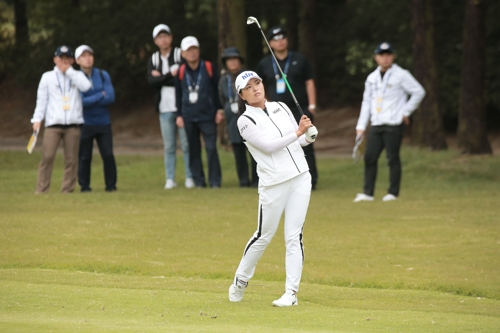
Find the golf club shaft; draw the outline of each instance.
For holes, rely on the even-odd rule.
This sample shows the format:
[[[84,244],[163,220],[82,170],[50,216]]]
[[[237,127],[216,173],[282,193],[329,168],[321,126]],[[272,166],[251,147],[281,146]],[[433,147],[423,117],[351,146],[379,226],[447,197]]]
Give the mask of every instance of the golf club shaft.
[[[265,40],[268,47],[278,68],[287,87],[290,92],[298,110],[301,115],[305,115],[293,92],[287,80],[286,76],[283,72],[271,47],[262,29],[258,23],[259,28],[264,39]]]

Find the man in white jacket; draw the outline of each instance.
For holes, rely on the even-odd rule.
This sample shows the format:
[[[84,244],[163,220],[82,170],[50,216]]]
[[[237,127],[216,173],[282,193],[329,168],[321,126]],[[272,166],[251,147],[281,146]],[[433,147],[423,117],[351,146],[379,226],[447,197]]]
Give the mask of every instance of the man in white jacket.
[[[375,60],[378,65],[377,69],[369,75],[366,81],[360,115],[356,127],[356,133],[358,137],[364,136],[368,122],[372,123],[367,139],[366,152],[364,158],[365,165],[363,193],[358,193],[353,202],[368,201],[374,201],[374,192],[377,173],[377,160],[385,147],[390,171],[390,185],[387,194],[383,197],[382,201],[391,201],[396,200],[399,194],[401,175],[401,165],[399,153],[405,126],[409,126],[411,113],[418,107],[425,95],[425,90],[411,74],[394,63],[394,50],[389,43],[384,42],[378,45],[375,51]]]
[[[37,92],[37,102],[32,121],[34,132],[39,132],[41,123],[45,119],[45,127],[43,139],[42,159],[39,165],[35,194],[48,193],[50,186],[50,182],[56,151],[62,139],[63,144],[65,168],[61,192],[66,193],[72,192],[76,186],[80,132],[80,127],[83,122],[83,114],[82,101],[80,92],[85,92],[91,88],[91,84],[83,72],[73,69],[74,55],[70,47],[63,45],[56,49],[54,56],[54,70],[43,73]]]

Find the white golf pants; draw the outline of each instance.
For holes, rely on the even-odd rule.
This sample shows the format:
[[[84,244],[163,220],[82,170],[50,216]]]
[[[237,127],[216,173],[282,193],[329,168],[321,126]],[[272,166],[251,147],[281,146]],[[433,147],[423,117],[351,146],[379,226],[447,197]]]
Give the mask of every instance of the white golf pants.
[[[286,290],[298,291],[303,267],[304,253],[302,240],[303,234],[303,227],[310,199],[311,189],[311,178],[310,173],[306,172],[283,183],[266,187],[259,187],[258,229],[248,243],[236,273],[237,278],[247,282],[253,277],[257,263],[276,232],[283,212],[285,213],[284,226],[284,233],[286,249]]]

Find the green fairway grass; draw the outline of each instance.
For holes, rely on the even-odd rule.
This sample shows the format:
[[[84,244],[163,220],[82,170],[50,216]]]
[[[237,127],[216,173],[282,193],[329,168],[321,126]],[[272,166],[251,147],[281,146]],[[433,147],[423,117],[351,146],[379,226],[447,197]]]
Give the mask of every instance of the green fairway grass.
[[[164,190],[163,156],[117,156],[118,174],[118,192],[105,193],[100,158],[95,155],[92,173],[92,193],[61,194],[62,156],[57,156],[49,195],[33,195],[40,153],[0,152],[0,332],[500,332],[500,158],[495,156],[466,157],[452,151],[435,153],[406,147],[403,151],[403,176],[401,196],[396,202],[381,202],[387,187],[388,172],[384,158],[380,159],[376,201],[353,204],[352,200],[362,187],[363,165],[343,158],[322,157],[318,159],[320,177],[317,190],[313,192],[304,231],[305,263],[298,307],[274,309],[270,302],[280,297],[285,287],[283,226],[263,256],[241,304],[227,301],[227,291],[246,244],[257,226],[258,190],[238,188],[232,153],[220,150],[223,178],[222,189],[186,189],[181,186],[172,190]],[[183,184],[180,158],[177,183]]]

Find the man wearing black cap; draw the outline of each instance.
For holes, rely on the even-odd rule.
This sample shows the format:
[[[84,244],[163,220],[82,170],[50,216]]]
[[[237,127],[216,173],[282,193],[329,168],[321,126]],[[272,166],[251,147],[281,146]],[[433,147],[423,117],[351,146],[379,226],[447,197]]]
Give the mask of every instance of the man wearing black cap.
[[[235,88],[235,82],[236,78],[243,70],[242,65],[243,59],[236,47],[227,47],[223,52],[221,57],[222,63],[225,69],[225,73],[220,77],[218,89],[221,103],[224,107],[224,116],[226,120],[228,137],[232,145],[240,187],[258,187],[258,176],[256,170],[256,162],[250,155],[251,165],[251,178],[249,175],[249,171],[247,155],[248,150],[243,142],[237,123],[239,117],[238,106],[238,93]]]
[[[91,88],[91,84],[83,72],[73,69],[74,55],[70,47],[64,45],[57,48],[53,58],[55,65],[54,70],[43,73],[38,89],[36,106],[32,120],[33,131],[38,132],[41,126],[41,122],[45,120],[45,127],[43,139],[43,148],[42,159],[39,165],[35,194],[48,193],[50,187],[51,175],[57,148],[61,140],[63,141],[65,169],[61,192],[66,193],[72,193],[76,184],[80,133],[80,126],[84,123],[81,92],[85,92]]]
[[[281,68],[286,76],[296,98],[306,116],[308,116],[313,123],[316,106],[316,92],[312,68],[303,54],[294,51],[294,52],[288,50],[288,41],[286,31],[281,27],[277,26],[269,30],[267,36],[270,45],[273,50]],[[299,122],[301,115],[298,110],[291,94],[286,87],[285,83],[271,54],[262,59],[256,67],[256,71],[263,80],[266,88],[266,95],[269,100],[274,101],[280,101],[289,106],[297,122]],[[316,188],[318,176],[314,151],[313,144],[303,147],[312,180],[312,189]]]
[[[377,160],[385,147],[390,171],[390,185],[387,194],[383,197],[382,201],[393,201],[397,199],[400,190],[401,166],[399,152],[404,132],[404,127],[410,124],[410,115],[418,106],[425,95],[425,90],[411,74],[394,63],[395,56],[393,48],[387,41],[376,46],[374,58],[378,65],[377,69],[369,75],[366,81],[360,115],[356,128],[356,133],[358,137],[364,136],[368,122],[372,123],[368,136],[364,160],[365,164],[363,193],[358,193],[353,202],[368,201],[374,201],[374,192],[377,173]]]

